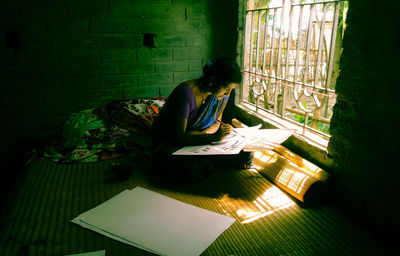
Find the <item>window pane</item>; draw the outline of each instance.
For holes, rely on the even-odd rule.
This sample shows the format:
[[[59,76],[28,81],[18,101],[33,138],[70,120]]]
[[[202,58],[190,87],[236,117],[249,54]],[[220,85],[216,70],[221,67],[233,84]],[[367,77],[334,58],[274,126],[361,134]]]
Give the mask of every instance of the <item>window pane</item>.
[[[329,134],[329,125],[333,106],[336,102],[335,85],[339,69],[339,62],[343,32],[345,28],[345,18],[347,10],[347,1],[323,1],[255,0],[247,1],[246,26],[244,49],[244,75],[243,100],[276,115],[300,124],[305,128]]]

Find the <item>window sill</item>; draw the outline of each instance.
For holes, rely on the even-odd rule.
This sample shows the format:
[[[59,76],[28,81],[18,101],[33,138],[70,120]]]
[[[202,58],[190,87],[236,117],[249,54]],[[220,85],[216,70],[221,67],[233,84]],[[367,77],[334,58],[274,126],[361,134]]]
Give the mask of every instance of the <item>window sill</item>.
[[[283,119],[276,116],[261,109],[256,110],[255,106],[246,103],[242,103],[236,106],[240,107],[243,110],[248,112],[249,114],[253,115],[274,126],[280,129],[290,129],[295,131],[295,136],[305,141],[311,145],[319,148],[322,150],[327,151],[327,148],[330,136],[328,135],[322,135],[311,132],[313,131],[305,130],[303,133],[303,127],[299,125]]]
[[[235,105],[238,111],[241,112],[238,119],[248,120],[249,125],[255,125],[261,122],[264,127],[270,128],[291,129],[295,131],[295,134],[282,143],[283,146],[306,159],[322,168],[326,170],[333,168],[333,161],[328,153],[327,148],[330,136],[329,135],[323,136],[307,130],[303,132],[303,127],[289,121],[280,118],[272,114],[260,109],[256,110],[255,106],[243,102]]]

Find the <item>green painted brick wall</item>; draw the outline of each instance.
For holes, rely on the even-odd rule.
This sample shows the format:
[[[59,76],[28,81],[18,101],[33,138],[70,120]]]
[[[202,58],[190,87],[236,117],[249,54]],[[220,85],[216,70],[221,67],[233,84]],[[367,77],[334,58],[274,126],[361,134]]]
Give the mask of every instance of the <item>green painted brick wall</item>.
[[[28,148],[47,141],[65,121],[69,114],[76,111],[97,106],[115,99],[168,95],[174,87],[185,79],[201,76],[203,64],[209,59],[224,56],[235,57],[236,50],[237,1],[189,0],[41,0],[34,1],[18,0],[0,0],[0,113],[5,124],[0,126],[2,145],[0,155],[5,159],[18,159],[18,155]],[[143,46],[143,37],[145,33],[154,35],[154,48]],[[225,18],[221,19],[221,12]]]

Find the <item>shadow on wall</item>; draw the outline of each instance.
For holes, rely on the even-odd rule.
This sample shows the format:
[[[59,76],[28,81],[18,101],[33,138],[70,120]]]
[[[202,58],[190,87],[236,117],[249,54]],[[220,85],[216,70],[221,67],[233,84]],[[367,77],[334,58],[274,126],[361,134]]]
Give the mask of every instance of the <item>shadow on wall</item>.
[[[398,13],[400,12],[400,2],[389,0],[376,1],[370,0],[350,1],[346,29],[343,43],[344,47],[340,62],[341,68],[339,77],[336,86],[337,101],[334,107],[331,123],[331,138],[329,142],[328,149],[338,166],[334,171],[336,187],[341,194],[337,199],[337,203],[356,220],[361,222],[371,229],[376,229],[380,235],[385,235],[397,245],[397,240],[391,235],[400,232],[400,222],[398,212],[393,209],[398,205],[398,181],[400,177],[398,162],[400,139],[399,135],[398,78],[399,43],[400,41]],[[366,21],[365,17],[374,17]]]
[[[212,45],[210,53],[210,56],[214,59],[221,57],[225,57],[236,58],[236,47],[238,39],[237,30],[238,22],[237,18],[238,10],[238,0],[233,1],[231,0],[222,0],[218,1],[208,0],[208,8],[210,11],[207,17],[210,24],[211,29],[210,34],[210,41],[209,41]]]

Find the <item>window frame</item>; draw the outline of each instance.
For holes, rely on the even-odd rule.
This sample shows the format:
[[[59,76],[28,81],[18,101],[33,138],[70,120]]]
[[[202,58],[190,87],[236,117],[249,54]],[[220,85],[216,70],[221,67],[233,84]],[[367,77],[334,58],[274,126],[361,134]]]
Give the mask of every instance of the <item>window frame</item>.
[[[251,79],[256,80],[253,78],[260,75],[257,71],[253,72],[252,67],[254,61],[252,60],[251,64],[246,65],[249,58],[253,58],[251,51],[247,48],[249,44],[252,45],[255,35],[249,34],[248,31],[253,30],[252,26],[249,30],[249,22],[247,19],[249,12],[264,11],[267,16],[269,9],[282,8],[281,15],[282,20],[287,17],[291,21],[294,19],[287,16],[283,10],[284,6],[271,8],[247,9],[248,0],[242,0],[239,6],[239,26],[238,33],[239,39],[238,50],[239,54],[238,59],[241,64],[244,79],[239,90],[236,90],[235,98],[235,102],[238,107],[252,115],[256,116],[278,128],[294,129],[296,135],[306,141],[310,144],[326,151],[330,137],[330,135],[317,130],[307,125],[307,119],[311,113],[304,112],[305,120],[302,126],[297,122],[286,117],[281,113],[277,113],[276,108],[276,96],[274,96],[275,100],[273,110],[262,109],[258,104],[255,104],[245,99],[244,94],[245,86],[249,86],[250,76],[255,76]],[[307,3],[293,4],[293,0],[288,0],[291,11],[295,5],[299,6],[310,5],[310,6],[323,5],[323,9],[328,4],[334,5],[334,11],[331,40],[326,74],[327,78],[326,85],[330,84],[332,77],[332,66],[336,36],[339,19],[339,13],[340,4],[348,1],[336,0],[309,1],[304,1]],[[281,86],[286,90],[287,86],[290,82],[295,83],[295,80],[291,81],[286,81],[282,80]],[[334,90],[330,89],[325,86],[325,92],[334,93]],[[260,80],[265,78],[264,70],[262,71]],[[325,24],[323,19],[320,25]],[[281,51],[280,47],[278,53],[280,56]],[[280,42],[281,40],[281,33],[279,32]],[[256,55],[258,52],[258,48],[256,48]],[[265,32],[268,26],[265,25]],[[261,34],[259,29],[257,34]],[[259,60],[257,55],[256,62]],[[318,55],[320,58],[320,49]],[[320,36],[319,40],[324,37]],[[278,61],[277,66],[281,63]],[[286,106],[282,107],[286,110]],[[290,36],[287,40],[289,42]],[[277,90],[275,88],[275,95]],[[249,56],[246,55],[250,52]],[[319,88],[315,86],[313,88]],[[265,33],[264,38],[265,41]]]

